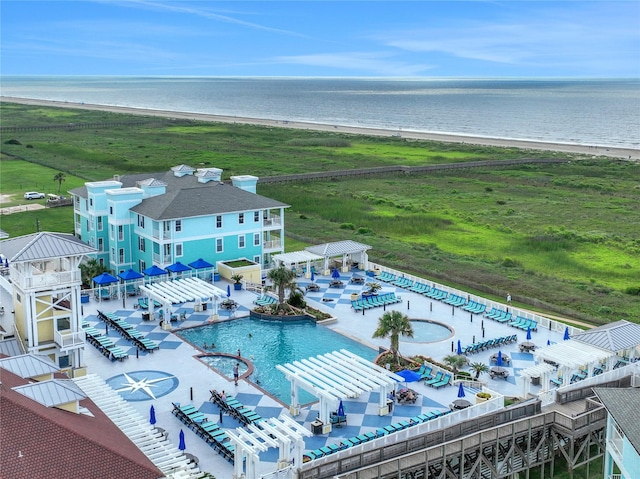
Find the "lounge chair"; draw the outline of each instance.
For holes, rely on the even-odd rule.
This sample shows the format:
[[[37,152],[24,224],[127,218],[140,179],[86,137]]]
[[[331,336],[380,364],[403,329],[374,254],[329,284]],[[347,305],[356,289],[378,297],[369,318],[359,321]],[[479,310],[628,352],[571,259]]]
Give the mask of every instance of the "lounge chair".
[[[446,374],[440,381],[429,385],[432,387],[438,389],[441,387],[449,385],[451,380],[451,376],[450,374]]]
[[[429,385],[434,384],[442,380],[443,376],[443,372],[442,371],[438,371],[436,375],[433,379],[427,380],[425,382],[426,385]]]
[[[148,299],[146,298],[138,298],[137,303],[138,301],[138,307],[141,309],[147,310],[149,308]]]

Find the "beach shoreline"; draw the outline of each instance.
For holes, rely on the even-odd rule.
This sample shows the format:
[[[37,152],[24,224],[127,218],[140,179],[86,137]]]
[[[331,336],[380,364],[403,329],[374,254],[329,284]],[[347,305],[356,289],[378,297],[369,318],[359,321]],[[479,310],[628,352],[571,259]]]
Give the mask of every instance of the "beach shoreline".
[[[225,123],[231,123],[343,133],[359,135],[398,137],[412,139],[486,146],[548,151],[625,159],[640,160],[640,149],[619,148],[594,145],[587,145],[541,142],[530,140],[468,136],[456,134],[425,132],[406,130],[396,130],[368,127],[358,127],[298,121],[275,120],[189,112],[183,112],[94,104],[0,96],[0,101],[10,103],[29,105],[103,111],[136,115]]]

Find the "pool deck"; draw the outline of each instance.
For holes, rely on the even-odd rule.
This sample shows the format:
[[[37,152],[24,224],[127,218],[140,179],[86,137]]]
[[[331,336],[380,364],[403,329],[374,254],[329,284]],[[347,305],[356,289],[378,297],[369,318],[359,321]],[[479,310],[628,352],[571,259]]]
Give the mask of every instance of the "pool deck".
[[[130,355],[123,361],[111,362],[89,344],[84,350],[89,373],[97,374],[115,388],[121,384],[123,398],[133,394],[135,387],[129,387],[122,373],[133,374],[136,378],[159,379],[146,389],[163,396],[155,398],[137,392],[128,403],[144,418],[148,418],[150,406],[154,405],[158,426],[168,432],[170,441],[177,445],[180,428],[185,432],[186,452],[196,456],[201,470],[213,473],[220,479],[231,478],[234,469],[230,464],[172,415],[172,403],[193,404],[213,422],[220,422],[219,408],[209,401],[210,390],[225,391],[266,418],[289,414],[288,408],[243,379],[235,387],[233,381],[216,373],[196,358],[204,352],[200,347],[185,342],[171,332],[161,329],[158,321],[142,321],[142,310],[135,308],[137,297],[126,298],[124,308],[121,298],[97,303],[92,296],[89,303],[83,305],[83,317],[90,324],[105,333],[105,324],[98,319],[97,311],[114,312],[137,327],[147,338],[159,343],[160,349],[152,353],[136,353],[136,348],[111,328],[107,334]],[[534,365],[532,354],[519,352],[518,343],[525,341],[526,332],[476,315],[401,288],[382,283],[381,293],[393,292],[403,300],[384,309],[401,311],[413,319],[426,319],[446,324],[452,331],[450,338],[432,343],[400,340],[400,352],[406,356],[421,354],[439,361],[452,353],[459,339],[463,346],[485,339],[517,334],[519,341],[503,346],[499,351],[511,357],[511,363],[505,366],[510,373],[507,379],[491,379],[487,373],[479,377],[489,388],[506,396],[520,396],[523,388],[518,378],[518,370]],[[420,394],[415,405],[394,407],[392,415],[377,416],[377,393],[368,393],[344,403],[348,425],[334,429],[330,435],[318,435],[305,439],[306,449],[311,450],[415,416],[424,411],[449,410],[449,405],[457,398],[458,388],[450,386],[435,390],[418,381],[408,385]],[[388,347],[389,339],[372,339],[378,319],[384,312],[382,307],[356,313],[351,306],[350,294],[361,292],[366,286],[349,284],[350,273],[342,273],[343,288],[329,288],[331,278],[320,276],[314,281],[320,285],[320,292],[305,294],[309,304],[333,315],[336,319],[325,326],[375,349]],[[232,291],[232,298],[241,305],[234,313],[220,311],[220,320],[247,316],[257,294],[245,291]],[[181,328],[197,326],[208,323],[212,310],[195,312],[193,304],[187,303],[176,311],[186,313],[186,320],[171,324]],[[532,340],[537,346],[562,341],[562,333],[540,330],[532,333]],[[277,448],[260,454],[262,474],[276,470]],[[295,418],[308,428],[317,415],[317,403],[302,408],[301,414]],[[468,361],[490,363],[488,358],[499,349],[490,349],[470,356]],[[221,426],[233,430],[241,424],[225,414]],[[178,387],[167,392],[163,385],[167,377],[177,379]],[[215,351],[235,354],[235,351],[226,351],[223,344],[217,344]],[[311,280],[299,278],[298,285],[303,288]],[[219,288],[226,289],[226,281],[215,282]],[[473,390],[466,390],[472,402]],[[250,355],[249,345],[242,354]]]

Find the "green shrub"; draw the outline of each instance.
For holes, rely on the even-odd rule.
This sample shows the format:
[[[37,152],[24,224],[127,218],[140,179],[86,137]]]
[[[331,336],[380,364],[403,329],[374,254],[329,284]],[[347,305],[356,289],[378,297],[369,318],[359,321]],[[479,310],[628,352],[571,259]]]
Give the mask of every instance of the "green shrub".
[[[5,140],[5,144],[12,145],[22,145],[20,141],[16,139],[10,139],[6,141]]]
[[[343,223],[340,225],[340,229],[346,229],[353,230],[355,229],[355,225],[352,223]]]

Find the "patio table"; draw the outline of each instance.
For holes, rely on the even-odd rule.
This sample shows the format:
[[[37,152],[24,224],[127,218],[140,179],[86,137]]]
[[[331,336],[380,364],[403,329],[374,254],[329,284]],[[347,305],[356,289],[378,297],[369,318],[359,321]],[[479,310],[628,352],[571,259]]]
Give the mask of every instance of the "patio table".
[[[520,352],[527,352],[527,353],[535,350],[536,349],[536,345],[532,342],[528,341],[525,341],[519,345]]]
[[[465,399],[457,399],[453,401],[451,409],[456,410],[461,410],[469,407],[472,405],[471,402]]]
[[[496,376],[502,378],[506,380],[509,375],[509,371],[505,368],[496,366],[490,368],[490,375],[493,380]]]
[[[503,354],[502,357],[502,362],[506,364],[510,364],[511,362],[511,360],[509,356]],[[496,353],[490,356],[490,362],[495,364],[496,362],[497,364],[498,354],[499,353]]]

